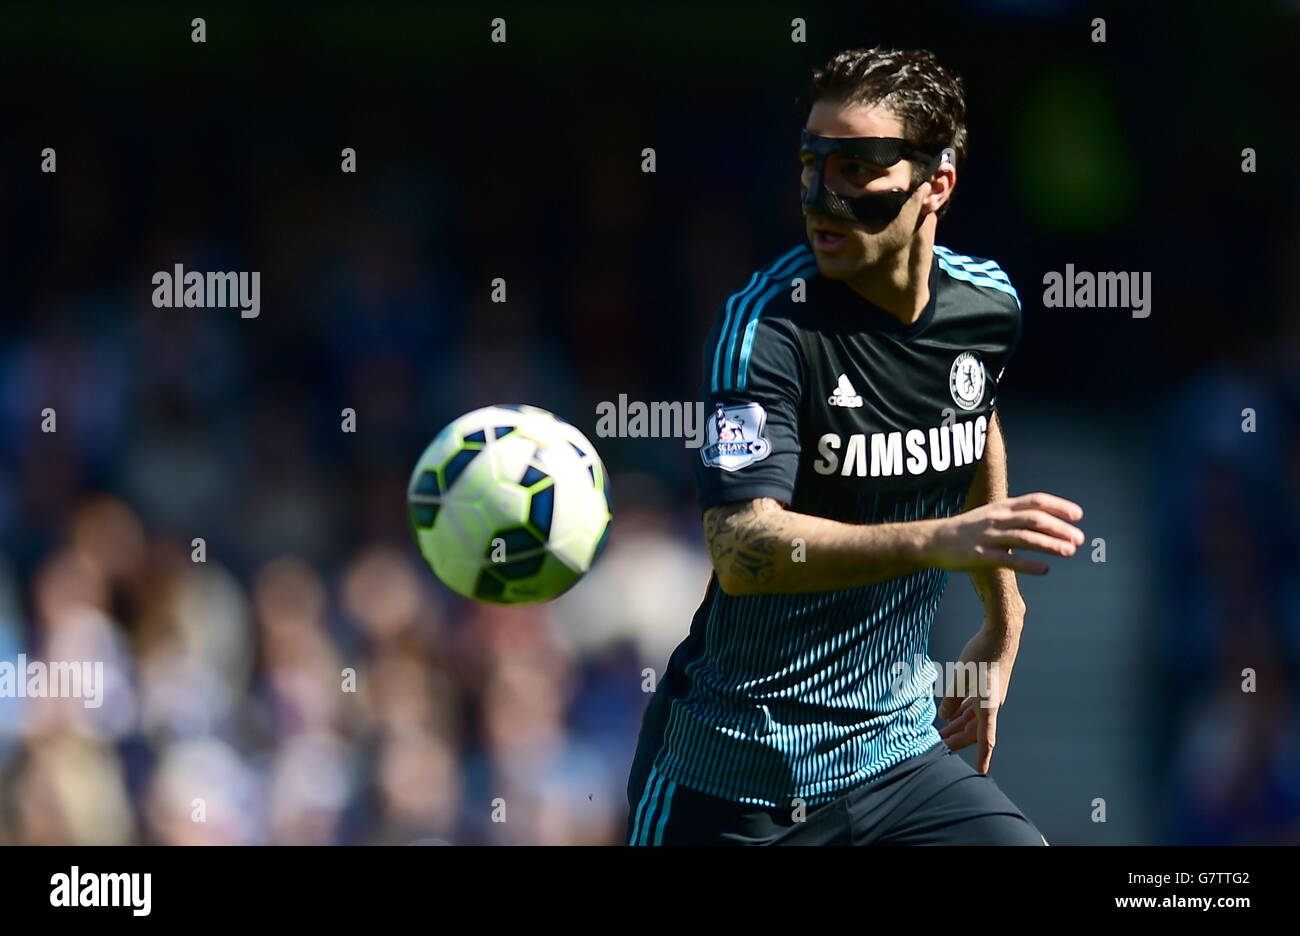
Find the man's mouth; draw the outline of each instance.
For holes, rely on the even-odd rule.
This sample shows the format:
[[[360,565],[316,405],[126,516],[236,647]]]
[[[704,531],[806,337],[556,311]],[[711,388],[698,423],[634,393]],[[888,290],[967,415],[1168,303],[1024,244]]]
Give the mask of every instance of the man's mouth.
[[[847,234],[827,225],[818,223],[814,225],[812,230],[814,246],[820,250],[831,251],[841,247],[847,240]]]

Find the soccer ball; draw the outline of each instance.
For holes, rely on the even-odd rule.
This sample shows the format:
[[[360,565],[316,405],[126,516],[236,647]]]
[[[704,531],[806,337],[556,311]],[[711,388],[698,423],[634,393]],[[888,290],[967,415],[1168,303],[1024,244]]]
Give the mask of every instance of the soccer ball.
[[[531,406],[495,405],[472,411],[445,427],[423,452],[410,479],[407,498],[410,521],[421,553],[438,578],[456,593],[477,600],[507,604],[542,601],[556,597],[573,586],[590,567],[605,545],[610,520],[608,475],[593,446],[579,430],[545,410]]]

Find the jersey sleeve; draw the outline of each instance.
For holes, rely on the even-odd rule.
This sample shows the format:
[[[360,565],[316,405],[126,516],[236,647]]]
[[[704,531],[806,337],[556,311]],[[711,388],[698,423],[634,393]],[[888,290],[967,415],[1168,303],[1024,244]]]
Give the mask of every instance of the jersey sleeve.
[[[996,410],[998,399],[998,393],[1003,381],[1007,365],[1020,345],[1023,323],[1023,313],[1018,298],[1013,292],[1011,296],[1008,319],[1010,323],[1008,329],[1009,336],[1006,342],[1006,349],[1000,360],[996,374],[993,378],[992,395],[990,399],[990,407]]]
[[[787,320],[759,315],[750,322],[729,313],[725,303],[705,344],[704,375],[700,397],[703,404],[704,432],[694,466],[702,510],[725,503],[770,496],[788,505],[792,501],[800,454],[798,418],[803,382],[803,363],[798,341]]]

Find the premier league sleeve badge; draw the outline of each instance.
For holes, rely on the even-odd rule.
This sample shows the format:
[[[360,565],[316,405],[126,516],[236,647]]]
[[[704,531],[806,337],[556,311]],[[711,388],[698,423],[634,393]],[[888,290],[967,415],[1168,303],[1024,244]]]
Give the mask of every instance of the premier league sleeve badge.
[[[738,470],[766,458],[771,449],[770,443],[763,435],[767,414],[759,403],[725,405],[717,402],[713,416],[706,423],[705,443],[700,450],[703,464],[730,472]]]

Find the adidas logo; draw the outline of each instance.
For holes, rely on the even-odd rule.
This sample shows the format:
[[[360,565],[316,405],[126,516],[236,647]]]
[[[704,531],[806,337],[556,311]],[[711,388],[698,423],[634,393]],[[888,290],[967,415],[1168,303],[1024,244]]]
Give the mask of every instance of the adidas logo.
[[[837,386],[828,399],[829,405],[852,408],[863,407],[863,400],[849,381],[845,374],[840,374]]]

